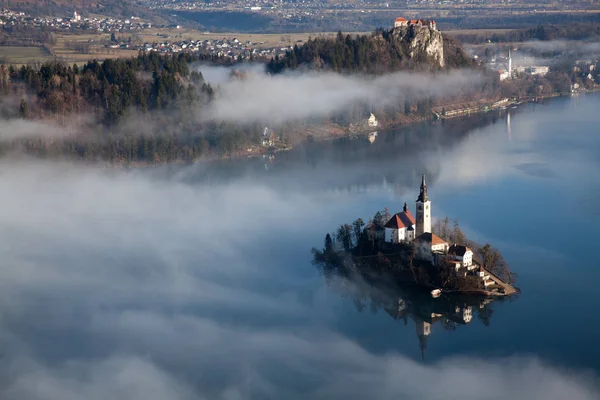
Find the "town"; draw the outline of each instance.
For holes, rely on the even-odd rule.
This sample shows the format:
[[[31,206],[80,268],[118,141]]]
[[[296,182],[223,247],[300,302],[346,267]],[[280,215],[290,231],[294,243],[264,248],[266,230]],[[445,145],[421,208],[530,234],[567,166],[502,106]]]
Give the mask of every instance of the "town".
[[[132,31],[152,28],[151,22],[144,22],[138,17],[133,16],[128,19],[122,20],[109,17],[102,18],[92,17],[83,17],[75,11],[71,16],[65,17],[50,17],[32,16],[23,12],[18,12],[7,9],[3,9],[0,14],[0,25],[9,26],[17,26],[41,28],[47,28],[59,30],[84,31],[92,31],[109,33],[114,32]]]
[[[253,43],[252,41],[247,40],[243,42],[234,37],[230,39],[227,38],[217,39],[166,41],[146,43],[132,47],[129,43],[123,42],[116,44],[112,44],[113,48],[131,48],[142,51],[151,52],[156,52],[170,54],[182,52],[202,53],[218,57],[240,60],[256,60],[260,59],[267,60],[273,57],[282,56],[287,52],[293,49],[293,47],[282,42],[282,46],[278,47],[264,47],[264,42]]]

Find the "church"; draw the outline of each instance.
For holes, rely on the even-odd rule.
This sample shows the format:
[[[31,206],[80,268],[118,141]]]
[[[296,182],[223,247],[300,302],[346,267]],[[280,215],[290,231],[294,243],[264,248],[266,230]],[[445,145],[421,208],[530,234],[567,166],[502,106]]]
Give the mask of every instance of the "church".
[[[392,216],[389,221],[385,224],[385,241],[389,243],[414,243],[417,257],[421,259],[426,260],[436,265],[438,256],[447,254],[450,247],[448,243],[433,233],[431,228],[432,224],[431,219],[431,202],[427,194],[427,188],[425,174],[423,174],[420,189],[420,193],[416,201],[416,217],[413,216],[406,203],[404,205],[403,211]]]

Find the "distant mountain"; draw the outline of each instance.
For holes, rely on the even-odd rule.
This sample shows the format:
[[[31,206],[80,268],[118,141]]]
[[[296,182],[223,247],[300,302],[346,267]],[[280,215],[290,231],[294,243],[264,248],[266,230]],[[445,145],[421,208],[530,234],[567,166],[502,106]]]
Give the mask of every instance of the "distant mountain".
[[[147,16],[151,15],[148,10],[142,7],[140,0],[0,0],[0,7],[7,8],[16,11],[24,11],[34,16],[43,15],[63,15],[72,13],[75,10],[84,16],[89,13],[101,14],[110,16],[129,17],[133,15],[138,16]]]

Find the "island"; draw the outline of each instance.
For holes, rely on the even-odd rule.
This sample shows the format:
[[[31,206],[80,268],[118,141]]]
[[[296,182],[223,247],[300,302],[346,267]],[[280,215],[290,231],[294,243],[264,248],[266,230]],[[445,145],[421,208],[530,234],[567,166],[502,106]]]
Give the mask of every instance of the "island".
[[[373,218],[366,223],[360,218],[349,224],[341,225],[334,234],[326,234],[323,250],[313,249],[313,262],[327,276],[333,274],[351,279],[365,279],[370,282],[389,282],[428,291],[434,297],[438,297],[443,293],[455,293],[491,297],[510,296],[520,292],[515,286],[517,275],[509,269],[499,250],[488,244],[481,245],[468,239],[459,226],[457,221],[451,226],[448,218],[438,219],[433,224],[432,213],[432,203],[427,193],[426,177],[423,173],[416,205],[416,218],[411,212],[406,202],[401,212],[391,215],[387,209],[377,212]]]

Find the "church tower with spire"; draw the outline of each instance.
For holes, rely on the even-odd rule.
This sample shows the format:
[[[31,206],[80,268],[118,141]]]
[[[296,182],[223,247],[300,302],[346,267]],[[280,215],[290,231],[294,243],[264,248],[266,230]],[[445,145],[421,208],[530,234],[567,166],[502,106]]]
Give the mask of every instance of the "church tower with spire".
[[[427,188],[425,178],[425,174],[423,174],[420,189],[420,193],[418,198],[416,201],[416,228],[415,237],[418,237],[424,233],[431,233],[431,202],[427,195]]]

